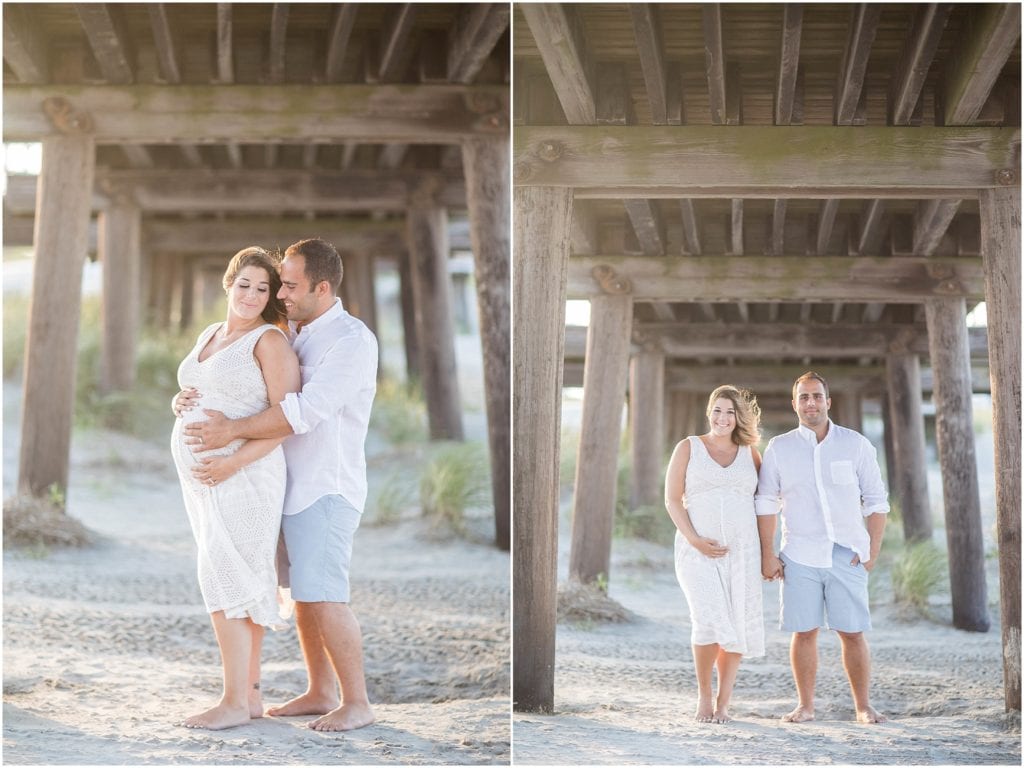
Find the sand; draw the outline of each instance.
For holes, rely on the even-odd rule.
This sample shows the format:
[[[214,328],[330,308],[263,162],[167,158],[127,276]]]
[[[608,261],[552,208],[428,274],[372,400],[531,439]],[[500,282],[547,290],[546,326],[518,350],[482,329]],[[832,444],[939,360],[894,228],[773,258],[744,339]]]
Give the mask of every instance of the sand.
[[[696,693],[689,642],[690,624],[685,600],[675,580],[671,549],[641,541],[615,540],[609,594],[637,617],[627,624],[576,623],[558,625],[554,715],[514,714],[514,764],[748,764],[792,765],[801,764],[1021,764],[1020,719],[1004,716],[999,624],[984,634],[956,631],[949,624],[948,596],[931,606],[935,620],[912,619],[889,603],[873,607],[874,630],[869,633],[874,669],[873,704],[892,719],[874,727],[855,723],[849,688],[841,666],[838,639],[831,633],[821,635],[816,722],[797,725],[780,723],[779,718],[796,704],[788,657],[789,636],[777,628],[778,584],[764,586],[767,656],[746,661],[740,669],[729,724],[695,724]],[[562,527],[560,560],[564,579],[569,529]],[[990,599],[997,600],[995,570],[989,569]]]
[[[509,556],[482,542],[434,538],[414,514],[389,527],[362,526],[357,534],[353,567],[353,606],[363,628],[367,682],[379,723],[345,734],[318,733],[303,726],[313,718],[265,718],[228,731],[206,732],[175,727],[172,723],[215,702],[220,692],[219,656],[196,583],[194,546],[167,447],[100,431],[74,433],[68,511],[101,536],[96,546],[80,550],[4,551],[3,761],[12,764],[508,764],[510,751],[509,682]],[[267,635],[264,651],[264,694],[267,705],[281,702],[304,690],[305,678],[294,627]],[[5,495],[17,468],[17,393],[5,385]]]

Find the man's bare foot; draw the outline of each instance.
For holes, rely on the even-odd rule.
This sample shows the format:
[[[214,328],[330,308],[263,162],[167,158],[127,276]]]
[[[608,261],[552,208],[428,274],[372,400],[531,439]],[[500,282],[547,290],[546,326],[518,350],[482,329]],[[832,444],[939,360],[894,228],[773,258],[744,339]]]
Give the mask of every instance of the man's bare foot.
[[[799,723],[813,721],[815,717],[813,709],[798,705],[792,712],[782,717],[782,721],[786,722]]]
[[[375,716],[370,705],[366,704],[344,704],[314,721],[310,723],[308,727],[320,731],[344,731],[353,730],[367,726],[375,722]]]
[[[879,713],[869,705],[865,710],[857,712],[856,722],[869,724],[878,723],[883,723],[887,721],[887,717]]]
[[[338,706],[338,698],[319,695],[314,695],[308,691],[303,694],[290,700],[282,705],[268,708],[266,712],[268,716],[282,717],[312,715],[323,715],[332,711]]]
[[[696,722],[703,723],[709,723],[714,721],[714,710],[711,700],[699,696],[697,708],[694,718]]]
[[[202,713],[190,717],[181,722],[181,725],[188,728],[214,730],[220,730],[247,724],[250,720],[249,707],[231,707],[221,702],[216,706]]]
[[[727,723],[733,721],[729,714],[727,706],[723,706],[716,709],[713,716],[713,722],[718,723]]]

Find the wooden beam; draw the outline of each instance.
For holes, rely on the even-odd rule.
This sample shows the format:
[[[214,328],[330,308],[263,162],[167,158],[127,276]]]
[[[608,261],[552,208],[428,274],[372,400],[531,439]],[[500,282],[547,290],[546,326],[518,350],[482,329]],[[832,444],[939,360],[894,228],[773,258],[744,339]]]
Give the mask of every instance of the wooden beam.
[[[591,124],[595,122],[596,112],[594,93],[589,77],[586,44],[575,10],[571,5],[523,3],[517,7],[523,13],[538,48],[567,120],[571,124]]]
[[[140,169],[151,169],[155,167],[152,157],[146,147],[141,145],[130,145],[126,144],[121,147],[122,151],[128,160],[130,167]]]
[[[809,295],[820,301],[866,301],[916,303],[938,296],[983,298],[984,290],[980,260],[958,258],[878,257],[735,256],[638,257],[600,256],[574,257],[570,265],[569,298],[588,298],[602,292],[601,282],[594,275],[595,268],[603,268],[598,274],[607,274],[607,268],[631,282],[634,299],[638,301],[805,301]]]
[[[696,213],[694,201],[688,198],[679,198],[680,209],[683,231],[683,238],[686,250],[690,255],[701,255],[701,248],[700,235],[698,225],[698,218]]]
[[[708,85],[711,122],[715,125],[725,124],[726,114],[726,91],[725,68],[721,13],[721,5],[716,3],[702,4],[702,25],[705,59],[705,71]]]
[[[997,79],[1015,46],[1021,32],[1021,7],[1019,3],[993,3],[970,7],[969,26],[953,52],[953,58],[943,82],[940,113],[943,123],[948,126],[969,124],[979,115]]]
[[[934,253],[947,230],[960,205],[961,200],[936,200],[922,201],[918,204],[914,222],[913,249],[914,255],[929,256]]]
[[[667,78],[661,36],[661,26],[657,6],[650,3],[630,3],[629,7],[637,49],[643,74],[650,107],[652,124],[663,125],[667,124]]]
[[[269,36],[267,68],[267,81],[271,84],[279,84],[285,82],[286,47],[287,29],[289,14],[289,3],[274,3],[272,9]]]
[[[230,166],[236,170],[243,169],[244,163],[241,147],[238,143],[232,142],[227,142],[224,146],[227,154]]]
[[[134,69],[132,65],[131,39],[124,25],[121,8],[117,4],[101,3],[76,3],[75,8],[91,48],[104,78],[110,83],[116,85],[125,85],[134,82]]]
[[[743,124],[743,89],[742,66],[737,62],[729,62],[726,67],[726,92],[725,125],[736,126]]]
[[[665,254],[665,246],[664,225],[658,210],[651,201],[630,199],[624,201],[627,213],[631,222],[642,251],[645,256],[660,256]]]
[[[860,218],[860,227],[856,250],[858,254],[864,254],[879,253],[884,234],[888,225],[888,218],[885,214],[885,206],[884,201],[877,199],[867,201],[863,208]]]
[[[773,208],[772,225],[772,230],[770,244],[770,252],[775,255],[779,255],[785,253],[784,240],[785,223],[787,204],[787,200],[783,198],[775,200]]]
[[[328,41],[325,69],[325,83],[337,83],[341,81],[341,74],[343,65],[358,9],[360,4],[353,2],[337,4],[333,12]]]
[[[5,4],[3,10],[3,59],[14,73],[21,84],[41,84],[47,82],[49,78],[48,48],[43,41],[39,30],[27,6],[9,4]]]
[[[458,17],[456,29],[447,50],[447,74],[449,82],[465,84],[471,83],[483,67],[498,41],[508,28],[510,20],[510,7],[508,3],[479,3],[464,8]]]
[[[181,81],[181,75],[179,62],[173,35],[168,18],[167,7],[166,3],[155,3],[146,5],[149,15],[161,74],[165,82],[178,85]]]
[[[303,147],[302,156],[302,167],[307,170],[313,169],[316,165],[318,150],[320,145],[314,144],[307,144]]]
[[[787,125],[792,122],[798,70],[802,27],[803,5],[798,3],[786,3],[783,7],[782,32],[780,46],[778,75],[776,79],[774,121],[776,125]]]
[[[834,198],[822,201],[819,211],[817,232],[816,239],[816,254],[820,256],[824,255],[827,251],[833,229],[835,217],[839,206],[839,199]]]
[[[597,67],[597,74],[601,87],[596,95],[595,112],[596,123],[600,125],[627,125],[634,122],[634,114],[627,65],[623,62],[598,62]]]
[[[876,3],[864,3],[851,6],[851,15],[848,36],[835,93],[834,123],[839,126],[849,125],[853,124],[862,95],[865,75],[871,47],[874,41],[883,6]]]
[[[233,31],[233,3],[217,3],[217,67],[218,81],[222,84],[229,84],[234,82]]]
[[[948,197],[977,195],[977,189],[997,186],[996,171],[1018,167],[1019,128],[922,128],[799,126],[739,126],[726,132],[711,126],[521,126],[514,133],[515,184],[574,187],[578,197],[698,197],[711,190],[747,198],[747,191],[778,197],[912,197],[927,189],[953,191]]]
[[[600,250],[598,222],[591,207],[584,203],[573,206],[572,217],[572,252],[590,255],[597,254]]]
[[[409,147],[405,144],[387,144],[382,149],[378,161],[378,166],[385,170],[395,170],[400,166],[407,153]]]
[[[357,142],[347,142],[342,145],[342,152],[340,164],[340,168],[343,170],[349,170],[353,164],[358,147]]]
[[[731,215],[730,219],[731,245],[731,254],[734,256],[741,256],[744,252],[743,220],[744,208],[742,199],[736,198],[731,201]]]
[[[410,40],[417,12],[417,3],[406,3],[396,6],[385,6],[389,10],[394,9],[386,30],[382,33],[379,78],[380,83],[394,83],[402,80],[413,52]]]
[[[890,125],[909,125],[919,103],[924,84],[948,18],[953,8],[953,4],[937,3],[917,4],[908,38],[904,44],[900,60],[891,78],[888,99],[888,121]]]
[[[303,238],[318,237],[336,244],[339,248],[364,251],[372,255],[393,256],[402,252],[404,239],[404,225],[400,219],[378,222],[337,218],[314,219],[276,218],[264,216],[229,217],[222,221],[199,219],[188,221],[174,221],[163,219],[148,219],[143,225],[143,245],[146,253],[189,254],[203,254],[220,253],[229,256],[245,245],[253,244],[282,249]]]
[[[471,136],[505,135],[508,130],[508,89],[504,86],[380,86],[354,85],[308,86],[291,84],[275,86],[145,86],[7,86],[4,91],[4,141],[33,141],[59,132],[41,107],[50,98],[62,100],[51,104],[70,103],[74,110],[87,112],[93,121],[93,133],[98,143],[240,142],[261,143],[288,136],[290,140],[332,142],[351,140],[382,143],[455,143]]]
[[[198,147],[191,144],[180,144],[178,148],[187,166],[191,168],[200,168],[204,166],[204,162]]]

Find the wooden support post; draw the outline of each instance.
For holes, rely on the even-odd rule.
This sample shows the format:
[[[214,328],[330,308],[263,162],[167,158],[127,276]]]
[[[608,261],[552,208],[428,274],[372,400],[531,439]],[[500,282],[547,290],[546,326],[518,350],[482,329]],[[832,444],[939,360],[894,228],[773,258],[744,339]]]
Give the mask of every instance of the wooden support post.
[[[942,476],[954,627],[972,631],[987,631],[990,627],[984,568],[984,553],[973,429],[971,397],[972,393],[965,302],[962,298],[939,298],[926,301],[925,306],[931,362],[934,375],[934,400],[936,412],[936,433]]]
[[[512,400],[510,381],[511,357],[509,208],[509,147],[507,139],[471,140],[463,143],[463,164],[465,172],[482,351],[495,522],[495,544],[506,551],[510,548],[511,494],[511,442],[510,419]]]
[[[663,494],[660,479],[664,455],[663,410],[665,355],[659,352],[642,351],[631,360],[630,381],[630,415],[632,458],[632,475],[631,504],[633,508],[660,504]]]
[[[887,355],[886,368],[888,406],[890,411],[886,428],[891,428],[892,452],[892,465],[888,475],[890,487],[899,500],[906,542],[931,541],[933,528],[928,494],[924,423],[922,409],[920,369],[918,355],[911,353],[895,353]]]
[[[180,296],[178,326],[183,331],[187,330],[192,324],[194,320],[196,281],[195,256],[181,256],[179,272],[180,278]]]
[[[154,255],[151,260],[149,289],[150,293],[151,321],[153,326],[161,330],[168,330],[170,326],[171,308],[176,257],[170,254],[163,253]]]
[[[855,431],[862,432],[863,428],[862,403],[862,397],[859,392],[852,390],[842,391],[838,398],[839,402],[839,407],[836,412],[839,424]]]
[[[100,369],[100,389],[105,393],[130,390],[135,382],[136,351],[140,311],[139,275],[141,262],[140,253],[141,210],[126,196],[115,195],[107,209],[99,213],[98,244],[102,266],[103,291],[102,300],[102,338]]]
[[[607,580],[610,575],[611,543],[616,502],[616,485],[622,411],[626,390],[633,308],[632,295],[601,295],[592,299],[584,372],[584,389],[581,427],[575,477],[570,560],[570,577],[582,583],[592,583],[602,575]]]
[[[409,245],[412,258],[412,279],[418,340],[420,345],[419,358],[431,440],[463,440],[462,416],[457,377],[450,293],[450,280],[447,269],[448,248],[447,239],[447,211],[431,202],[414,201],[408,212]]]
[[[883,439],[886,476],[886,481],[889,493],[890,503],[902,503],[899,496],[896,480],[896,463],[893,431],[894,432],[893,420],[890,408],[890,400],[887,394],[883,393],[880,400],[883,425]]]
[[[1021,711],[1021,478],[1021,353],[1020,344],[1021,322],[1021,263],[1020,240],[1021,192],[1017,186],[982,191],[980,201],[983,262],[986,286],[986,302],[990,341],[989,351],[992,391],[996,479],[997,534],[1000,563],[1000,595],[1004,669],[1005,706],[1007,711]]]
[[[25,355],[24,386],[18,485],[19,492],[41,497],[54,485],[63,495],[67,488],[72,420],[74,406],[77,341],[81,300],[82,270],[87,251],[95,157],[92,136],[63,135],[45,138],[42,142],[42,163],[35,214],[34,247],[34,272]]]
[[[406,363],[406,381],[419,381],[421,374],[419,344],[418,340],[414,296],[413,297],[411,256],[408,251],[401,254],[398,259],[400,290],[400,299],[403,329],[403,341]]]
[[[346,252],[344,259],[344,270],[343,283],[348,285],[347,295],[348,299],[346,309],[365,323],[370,330],[376,334],[378,330],[377,322],[374,283],[374,260],[372,255],[365,251]]]
[[[676,442],[689,436],[703,433],[707,427],[706,422],[705,407],[707,398],[697,393],[688,393],[688,409],[686,425]]]
[[[567,188],[520,187],[514,189],[514,263],[513,310],[518,329],[513,338],[514,433],[513,460],[517,470],[513,479],[514,503],[513,590],[518,597],[513,604],[513,654],[516,661],[513,670],[513,708],[518,711],[553,712],[557,583],[558,469],[566,290],[571,238],[572,190]]]
[[[200,271],[200,315],[206,315],[225,295],[222,284],[223,270],[206,268]]]

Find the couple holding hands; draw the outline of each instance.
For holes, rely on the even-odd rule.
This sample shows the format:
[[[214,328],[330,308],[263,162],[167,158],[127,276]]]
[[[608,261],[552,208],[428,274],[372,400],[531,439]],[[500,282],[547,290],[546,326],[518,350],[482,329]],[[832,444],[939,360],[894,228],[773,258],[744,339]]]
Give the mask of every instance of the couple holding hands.
[[[691,612],[693,656],[698,686],[697,721],[729,722],[729,703],[742,656],[764,656],[765,650],[761,582],[780,579],[780,626],[791,633],[790,660],[798,698],[797,707],[781,719],[788,722],[813,721],[818,631],[822,626],[837,632],[841,642],[843,664],[851,687],[857,721],[878,724],[887,720],[869,702],[870,654],[864,633],[871,628],[867,575],[876,563],[889,507],[873,445],[859,432],[834,424],[827,415],[831,404],[827,382],[818,373],[806,372],[793,383],[792,404],[800,426],[769,441],[763,459],[758,452],[760,409],[751,393],[726,385],[711,393],[706,411],[710,432],[681,440],[672,454],[665,481],[665,505],[676,527],[675,570]],[[776,519],[782,513],[781,552],[775,553]],[[713,697],[712,673],[717,667],[718,695]]]

